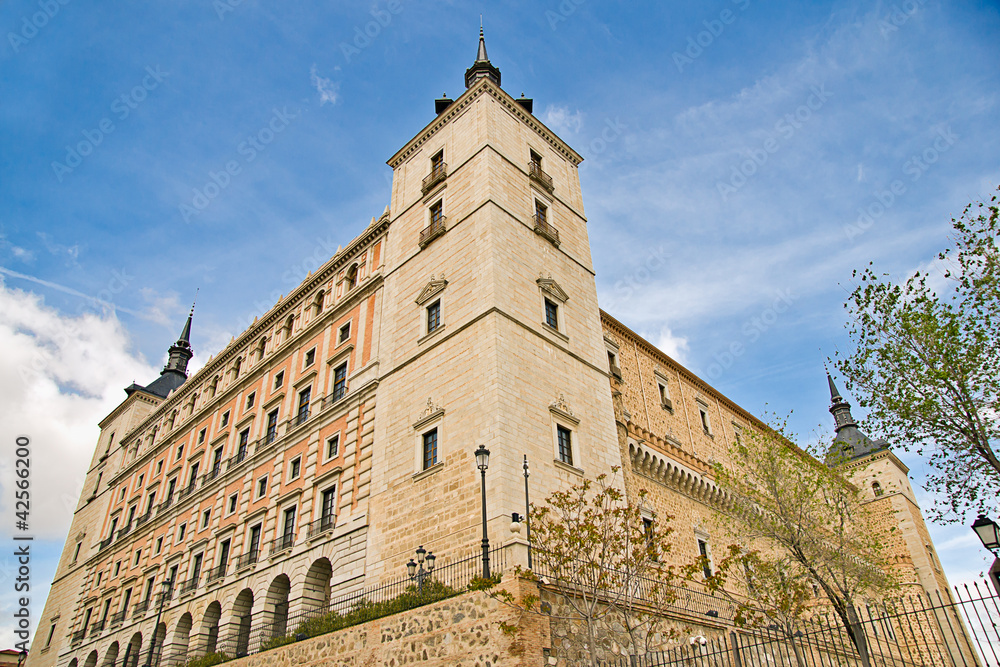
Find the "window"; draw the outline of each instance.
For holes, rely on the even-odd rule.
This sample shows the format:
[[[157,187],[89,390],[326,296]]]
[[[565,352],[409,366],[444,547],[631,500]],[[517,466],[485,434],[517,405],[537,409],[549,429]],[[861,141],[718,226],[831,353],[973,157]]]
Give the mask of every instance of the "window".
[[[100,587],[103,577],[103,569],[102,571],[98,571],[97,576],[96,582],[96,586]]]
[[[246,409],[249,409],[253,407],[255,402],[255,392],[251,392],[247,397],[246,402]]]
[[[218,565],[220,574],[225,572],[225,568],[228,563],[231,545],[231,540],[227,539],[220,544],[219,551]]]
[[[540,171],[542,166],[542,159],[540,155],[533,150],[529,150],[530,160],[530,167],[534,170]]]
[[[181,523],[178,529],[178,536],[177,541],[179,542],[183,541],[186,533],[186,523]]]
[[[236,512],[238,505],[238,493],[234,493],[229,497],[228,502],[228,506],[227,513],[230,514]]]
[[[441,307],[440,300],[437,300],[426,308],[427,316],[427,334],[431,333],[440,327],[441,323]]]
[[[235,381],[239,376],[241,371],[241,367],[242,359],[236,359],[232,370],[233,378]]]
[[[257,483],[257,499],[263,498],[267,491],[267,475],[259,479]]]
[[[548,207],[540,201],[536,200],[535,203],[535,223],[543,225],[547,224],[547,211]]]
[[[132,588],[129,588],[124,591],[122,604],[120,611],[125,611],[127,610],[131,600]]]
[[[161,458],[161,460],[157,462],[156,469],[156,475],[159,475],[162,471],[164,461]]]
[[[304,367],[307,368],[313,365],[315,361],[315,355],[317,349],[313,348],[306,352],[304,360]]]
[[[54,634],[56,628],[56,624],[54,622],[50,627],[50,629],[48,633],[46,642],[45,647],[48,648],[51,644]]]
[[[113,577],[117,577],[119,574],[121,565],[121,561],[117,561],[114,566],[113,571]]]
[[[572,438],[572,433],[569,429],[561,425],[557,425],[557,440],[559,460],[568,465],[573,465]]]
[[[113,539],[118,523],[119,519],[117,516],[112,519],[112,521],[109,532],[109,537]]]
[[[156,495],[155,491],[148,494],[146,508],[145,513],[147,516],[151,514],[154,508],[155,500],[155,495]]]
[[[875,481],[871,484],[873,492],[876,497],[882,496],[884,492],[879,482]]]
[[[198,437],[198,444],[202,444],[205,440],[207,431],[208,430],[204,428],[200,430]]]
[[[92,616],[93,608],[87,608],[85,612],[82,628],[84,632],[87,630],[91,616]]]
[[[545,309],[545,323],[552,328],[558,330],[558,306],[552,301],[548,299],[544,299]]]
[[[204,529],[208,527],[210,522],[211,516],[211,509],[207,509],[202,512],[201,528]]]
[[[72,563],[76,563],[78,559],[80,551],[82,546],[82,542],[78,542],[75,547],[74,554],[72,559]]]
[[[136,486],[137,488],[138,489],[142,487],[144,479],[144,474],[140,474],[138,478]]]
[[[200,463],[197,462],[191,465],[188,488],[190,492],[192,490],[196,487],[198,474],[199,473]]]
[[[443,213],[443,201],[440,200],[431,205],[429,210],[430,214],[430,222],[431,226],[440,225],[443,221],[444,218]]]
[[[710,419],[706,406],[699,405],[699,410],[701,422],[703,429],[704,434],[711,436],[712,434]]]
[[[278,409],[276,408],[269,413],[267,417],[266,439],[266,443],[271,443],[276,439],[277,433]]]
[[[262,337],[258,345],[257,349],[258,357],[257,355],[258,362],[262,361],[265,355],[267,338],[266,337]]]
[[[223,446],[219,446],[213,451],[212,476],[213,478],[221,472],[222,460],[224,450]]]
[[[295,318],[294,314],[288,316],[286,320],[284,328],[286,341],[291,338],[293,330]]]
[[[338,344],[346,342],[350,338],[351,328],[351,323],[349,322],[339,329],[338,340]]]
[[[301,471],[301,457],[297,457],[291,461],[289,472],[289,481],[297,479],[300,475]]]
[[[123,500],[124,500],[125,497],[127,492],[127,487],[122,487],[120,492],[119,501],[119,502]]]
[[[427,470],[436,464],[438,460],[438,430],[436,428],[423,434],[422,439],[423,446],[422,450],[423,454],[422,458],[423,464],[423,469]]]
[[[154,554],[158,554],[161,552],[162,548],[163,541],[163,537],[161,536],[162,537],[158,537],[156,541],[154,550]]]
[[[708,540],[703,538],[698,538],[697,540],[699,555],[702,559],[702,566],[703,574],[706,579],[710,578],[712,574],[711,560]]]
[[[256,562],[259,551],[262,528],[262,524],[257,524],[250,528],[248,548],[247,552],[250,556],[250,562]]]
[[[133,566],[134,567],[138,566],[141,556],[141,549],[136,551],[134,555]]]
[[[292,506],[284,511],[283,530],[278,548],[287,548],[293,545],[295,530],[296,507]]]
[[[317,294],[313,304],[314,315],[318,315],[322,313],[324,305],[325,294],[323,290],[320,290]]]
[[[200,553],[195,555],[192,563],[191,573],[193,575],[189,578],[196,583],[200,577],[204,554]]]
[[[443,151],[444,150],[440,151],[431,158],[431,170],[432,174],[437,174],[441,172],[444,168],[444,158]]]
[[[657,382],[660,401],[663,408],[669,410],[673,409],[672,401],[670,397],[667,381],[661,378],[657,378]]]
[[[176,452],[175,461],[179,460],[182,458],[184,450],[184,445],[180,445],[177,449]]]
[[[654,541],[654,521],[652,518],[643,516],[642,521],[643,533],[645,538],[647,550],[650,560],[656,561],[658,559],[657,550],[657,546]]]
[[[331,528],[335,522],[336,487],[335,486],[322,492],[321,516],[320,529],[325,530]]]
[[[311,387],[308,387],[299,393],[299,403],[297,415],[297,424],[300,424],[304,422],[308,419],[310,412],[309,408],[311,397]]]
[[[228,426],[230,418],[230,411],[227,410],[227,411],[223,413],[222,417],[221,426],[224,427]]]
[[[334,401],[338,400],[346,394],[346,385],[347,363],[345,362],[336,368],[334,372],[334,382],[332,396]]]
[[[249,428],[245,428],[239,435],[237,457],[237,464],[246,458],[249,441]]]
[[[345,275],[345,293],[352,291],[357,284],[358,264],[353,264],[347,271]]]
[[[336,458],[339,454],[339,433],[327,439],[327,459],[331,459]]]

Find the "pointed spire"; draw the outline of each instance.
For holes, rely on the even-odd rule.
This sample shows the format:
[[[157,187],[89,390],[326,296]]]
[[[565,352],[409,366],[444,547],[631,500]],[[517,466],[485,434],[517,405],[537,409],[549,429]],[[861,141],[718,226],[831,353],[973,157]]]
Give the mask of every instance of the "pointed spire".
[[[837,400],[842,398],[830,374],[827,372],[828,383],[830,391],[832,401],[836,402]]]
[[[499,87],[501,83],[501,77],[499,69],[493,66],[490,62],[487,54],[485,42],[484,31],[481,25],[477,55],[473,65],[466,72],[465,77],[466,87],[471,88],[479,79],[488,78],[494,82]]]
[[[831,395],[831,405],[829,410],[835,419],[836,429],[838,433],[845,427],[858,427],[851,413],[850,405],[841,395],[834,382],[831,375],[827,374],[829,388]]]
[[[187,371],[187,364],[193,356],[193,351],[190,343],[191,331],[195,302],[193,302],[185,324],[178,339],[168,350],[168,361],[161,374],[173,371],[181,373],[186,377]]]

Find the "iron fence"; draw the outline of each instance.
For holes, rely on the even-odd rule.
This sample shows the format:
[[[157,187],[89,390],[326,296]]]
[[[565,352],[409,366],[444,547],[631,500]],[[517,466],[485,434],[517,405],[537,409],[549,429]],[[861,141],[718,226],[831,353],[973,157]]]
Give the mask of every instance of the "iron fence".
[[[672,667],[676,666],[733,667],[833,667],[995,667],[1000,664],[999,598],[988,588],[975,585],[955,589],[957,601],[927,594],[900,598],[881,603],[856,608],[857,620],[849,629],[834,616],[818,614],[784,629],[776,625],[752,629],[734,629],[714,637],[691,636],[681,645],[668,651],[622,656],[606,665],[610,667]]]

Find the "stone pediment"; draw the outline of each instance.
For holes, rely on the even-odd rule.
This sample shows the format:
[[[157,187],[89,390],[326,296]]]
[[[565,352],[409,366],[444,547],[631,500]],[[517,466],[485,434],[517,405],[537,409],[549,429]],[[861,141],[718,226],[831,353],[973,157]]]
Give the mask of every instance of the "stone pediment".
[[[564,302],[568,301],[569,296],[561,287],[558,283],[549,276],[548,278],[543,277],[539,277],[536,281],[541,290],[549,294],[559,301]]]
[[[429,300],[444,290],[448,283],[442,274],[441,279],[437,279],[432,275],[430,281],[424,288],[416,299],[417,305],[422,305]]]

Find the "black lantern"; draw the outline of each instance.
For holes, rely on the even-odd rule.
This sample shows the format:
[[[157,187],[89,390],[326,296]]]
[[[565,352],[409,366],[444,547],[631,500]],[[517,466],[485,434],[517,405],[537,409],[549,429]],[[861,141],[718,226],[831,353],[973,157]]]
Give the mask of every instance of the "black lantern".
[[[489,555],[489,543],[487,531],[486,485],[485,480],[486,470],[488,469],[490,452],[484,445],[480,445],[475,452],[476,464],[481,473],[482,513],[482,527],[483,531],[482,546],[483,578],[490,578]]]
[[[411,558],[406,565],[409,578],[417,582],[418,590],[418,595],[422,595],[424,580],[430,575],[433,570],[436,557],[430,552],[424,549],[421,544],[416,551],[417,560],[416,562]],[[427,566],[425,570],[424,566],[425,561]]]
[[[995,555],[1000,548],[1000,527],[993,521],[981,513],[976,520],[971,526],[986,548]]]

